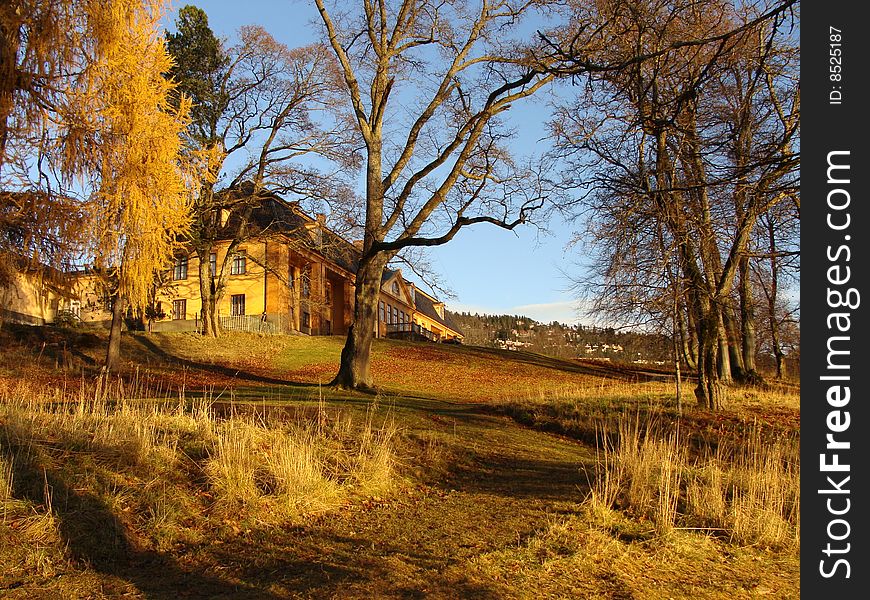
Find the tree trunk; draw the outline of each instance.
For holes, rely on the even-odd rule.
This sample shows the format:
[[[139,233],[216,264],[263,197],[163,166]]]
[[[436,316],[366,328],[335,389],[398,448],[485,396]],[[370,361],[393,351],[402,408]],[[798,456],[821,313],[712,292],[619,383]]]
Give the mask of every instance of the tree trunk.
[[[202,303],[201,314],[203,335],[218,338],[222,332],[219,321],[217,317],[217,306],[219,299],[216,289],[215,281],[216,277],[212,276],[210,266],[209,258],[211,251],[210,247],[197,248],[197,253],[199,257],[199,278],[200,292]]]
[[[767,230],[769,243],[771,276],[769,293],[767,294],[768,308],[768,315],[773,351],[776,361],[776,379],[783,380],[786,374],[785,356],[780,343],[780,335],[777,311],[779,262],[777,256],[777,246],[775,222],[771,216],[767,221]]]
[[[20,42],[20,18],[13,8],[13,3],[5,4],[0,10],[0,167],[4,164],[5,151],[8,134],[8,121],[14,109],[14,94],[19,81],[17,70],[17,60]]]
[[[686,322],[681,317],[678,321],[678,325],[682,344],[683,357],[689,369],[693,370],[697,369],[697,328],[695,327],[691,312],[683,304],[684,312],[686,316]]]
[[[112,317],[104,369],[111,372],[116,370],[120,361],[120,349],[123,312],[122,300],[117,292],[113,295]]]
[[[729,337],[729,332],[726,326],[724,312],[727,308],[717,303],[716,311],[717,317],[717,374],[720,381],[725,384],[729,384],[733,382],[732,375],[731,352],[732,343]]]
[[[748,383],[760,383],[761,377],[757,371],[755,356],[756,356],[756,320],[754,301],[751,286],[751,280],[748,255],[740,258],[739,268],[739,287],[741,322],[741,340],[745,374],[744,381]]]
[[[373,382],[370,371],[370,357],[377,314],[377,306],[383,272],[386,262],[382,257],[362,262],[356,276],[354,322],[349,329],[346,342],[341,354],[341,361],[338,373],[330,384],[341,388],[363,390],[369,391],[373,389]]]
[[[697,374],[698,380],[695,393],[699,406],[712,410],[718,409],[721,404],[721,384],[719,379],[718,358],[719,325],[720,321],[718,312],[710,302],[705,299],[700,304],[701,315],[698,320],[698,355]]]
[[[786,379],[787,371],[785,360],[785,355],[778,347],[775,351],[776,367],[776,376],[778,380]]]
[[[746,378],[746,372],[741,341],[741,337],[737,320],[731,300],[728,298],[722,303],[722,317],[725,335],[727,336],[727,350],[729,357],[730,365],[729,380],[740,382],[744,382]]]

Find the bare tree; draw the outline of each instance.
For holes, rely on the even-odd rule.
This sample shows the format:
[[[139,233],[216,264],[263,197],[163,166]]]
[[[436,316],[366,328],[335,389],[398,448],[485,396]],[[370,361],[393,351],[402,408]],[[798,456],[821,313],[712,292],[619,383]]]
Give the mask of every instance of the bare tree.
[[[696,344],[697,401],[713,409],[719,405],[720,385],[737,372],[741,378],[754,371],[752,352],[744,352],[755,332],[748,287],[740,285],[740,315],[735,311],[732,293],[744,269],[754,229],[763,213],[794,196],[798,157],[794,149],[799,109],[796,85],[787,85],[795,67],[794,41],[782,24],[784,5],[760,15],[748,9],[737,11],[729,3],[659,2],[596,2],[594,21],[603,24],[598,33],[611,41],[607,56],[587,55],[586,64],[615,64],[620,67],[593,70],[580,109],[562,110],[553,128],[562,150],[579,168],[587,168],[595,174],[583,182],[592,188],[584,203],[596,221],[600,255],[597,271],[608,283],[606,290],[620,289],[621,307],[645,297],[642,313],[663,321],[668,289],[680,284],[689,340]],[[673,256],[681,276],[670,280],[661,275]]]
[[[796,329],[797,320],[797,308],[783,292],[799,273],[799,238],[798,234],[799,210],[795,204],[786,203],[778,206],[762,216],[756,244],[757,250],[750,264],[754,286],[764,301],[758,303],[756,311],[759,323],[766,325],[768,337],[759,339],[757,345],[760,349],[774,355],[776,379],[783,379],[787,376],[786,361],[786,350],[792,343],[790,332]]]
[[[338,81],[333,58],[325,47],[317,45],[291,49],[279,43],[260,26],[246,26],[239,29],[239,42],[229,48],[213,35],[203,10],[188,5],[179,11],[178,33],[168,35],[168,46],[177,63],[170,75],[179,80],[179,92],[190,95],[194,102],[194,119],[188,131],[189,143],[205,166],[193,210],[194,220],[189,242],[199,259],[199,276],[204,334],[216,336],[221,332],[216,310],[221,299],[233,254],[249,235],[248,221],[265,187],[304,198],[341,198],[344,192],[332,176],[298,162],[303,156],[322,155],[345,167],[353,165],[354,156],[347,148],[344,123],[336,116],[332,99]],[[215,266],[209,259],[219,242],[229,239],[229,247],[222,262]],[[234,165],[224,188],[234,193],[216,194],[221,175],[228,165]],[[232,232],[220,218],[222,210],[234,213]],[[236,193],[246,181],[254,186],[248,194]],[[324,119],[314,119],[314,113],[330,115]]]
[[[379,289],[384,266],[403,249],[429,247],[447,243],[463,228],[483,222],[510,230],[528,221],[531,215],[543,206],[547,183],[543,172],[515,161],[508,147],[508,134],[500,117],[514,105],[537,92],[554,79],[511,32],[540,7],[536,2],[501,0],[475,3],[421,0],[361,0],[352,14],[339,14],[320,0],[315,0],[328,41],[341,67],[346,98],[353,111],[355,130],[364,147],[365,189],[365,217],[363,245],[356,278],[354,324],[350,330],[333,385],[364,389],[373,386],[369,367]]]

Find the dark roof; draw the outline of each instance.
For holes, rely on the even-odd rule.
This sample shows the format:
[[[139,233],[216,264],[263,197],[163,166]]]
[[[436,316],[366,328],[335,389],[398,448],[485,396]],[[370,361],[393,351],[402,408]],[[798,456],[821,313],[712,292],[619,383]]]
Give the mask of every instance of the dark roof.
[[[230,212],[228,220],[218,233],[219,239],[232,239],[240,229],[244,214],[249,210],[248,220],[244,237],[258,237],[273,234],[281,234],[293,240],[303,248],[321,255],[348,271],[355,273],[358,267],[360,252],[358,248],[314,219],[303,213],[297,203],[286,201],[276,194],[267,190],[260,191],[256,202],[250,202],[253,192],[252,186],[244,184],[242,186],[221,192],[218,197]],[[321,230],[319,236],[314,233],[315,229]]]
[[[452,319],[446,309],[444,311],[444,317],[441,317],[435,307],[436,301],[424,293],[418,291],[414,294],[415,308],[422,313],[433,320],[458,333],[464,335],[460,328]]]
[[[246,236],[259,236],[280,233],[296,241],[309,250],[320,254],[347,270],[356,274],[361,253],[358,247],[322,225],[320,227],[322,236],[319,242],[311,233],[311,228],[316,226],[317,221],[302,212],[297,203],[286,201],[276,194],[267,190],[261,190],[258,194],[259,202],[248,202],[253,194],[253,186],[249,183],[244,183],[238,187],[219,193],[218,197],[228,209],[234,207],[226,224],[219,235],[221,239],[231,239],[240,226],[242,211],[250,208]],[[415,308],[429,318],[462,335],[461,331],[445,310],[444,317],[440,316],[434,306],[435,300],[419,290],[414,294]],[[399,271],[385,268],[382,277],[382,284],[393,277]]]

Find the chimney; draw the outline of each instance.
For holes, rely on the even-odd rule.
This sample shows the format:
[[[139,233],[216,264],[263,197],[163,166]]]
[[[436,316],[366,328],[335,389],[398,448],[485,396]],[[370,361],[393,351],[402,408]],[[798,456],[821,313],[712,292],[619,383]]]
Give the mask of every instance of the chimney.
[[[358,240],[353,240],[352,243],[358,250],[363,250],[364,240],[360,239]]]
[[[224,227],[227,223],[230,215],[230,210],[223,207],[220,211],[220,227]]]
[[[323,226],[325,226],[326,222],[326,215],[323,213],[317,213],[316,215],[316,219],[319,224]]]

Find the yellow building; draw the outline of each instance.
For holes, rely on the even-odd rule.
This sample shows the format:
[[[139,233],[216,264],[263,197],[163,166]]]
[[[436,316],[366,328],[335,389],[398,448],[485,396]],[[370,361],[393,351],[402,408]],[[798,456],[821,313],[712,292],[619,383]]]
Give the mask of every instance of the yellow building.
[[[216,314],[224,329],[274,333],[297,332],[310,335],[345,335],[353,321],[355,274],[360,255],[359,247],[327,228],[323,214],[314,218],[304,213],[296,203],[288,202],[273,193],[261,192],[256,202],[251,202],[250,190],[224,195],[227,208],[215,215],[216,242],[208,256],[201,257],[194,251],[178,254],[155,288],[154,310],[147,315],[150,331],[197,331],[202,327],[202,301],[199,273],[204,272],[212,289],[222,288]],[[66,298],[35,273],[22,272],[11,285],[0,289],[4,317],[37,324],[53,322],[60,311],[84,322],[108,324],[112,318],[101,278],[88,268],[69,275]],[[462,341],[462,332],[451,322],[443,304],[402,277],[401,270],[384,270],[375,329],[375,336],[437,341]],[[202,270],[201,261],[208,261]]]
[[[411,339],[425,339],[433,341],[452,341],[461,342],[463,335],[458,327],[453,323],[445,309],[445,305],[403,278],[400,269],[392,270],[386,269],[383,276],[378,307],[377,332],[378,337],[391,337]]]
[[[217,217],[226,238],[218,242],[206,260],[213,288],[224,285],[217,309],[218,317],[224,328],[252,331],[297,332],[312,335],[345,335],[353,320],[355,273],[359,257],[359,248],[326,227],[324,216],[313,218],[303,212],[296,203],[287,202],[274,194],[263,192],[244,223],[248,235],[231,249],[233,235],[241,227],[239,211],[222,211]],[[444,305],[404,280],[400,271],[386,270],[383,278],[376,333],[378,337],[409,337],[436,340],[462,340],[462,333],[445,318]],[[200,262],[203,258],[193,252],[177,256],[168,278],[170,283],[157,291],[157,312],[166,315],[151,324],[154,331],[197,330],[201,324]],[[251,206],[247,198],[244,206]]]
[[[13,256],[10,260],[16,263],[15,268],[8,270],[8,280],[0,285],[0,320],[18,323],[38,325],[54,322],[63,303],[69,293],[64,291],[60,274],[49,267],[33,267]]]
[[[37,325],[54,323],[66,318],[74,321],[108,326],[111,316],[102,278],[89,268],[67,273],[43,264],[34,265],[24,260],[13,258],[14,266],[5,285],[0,285],[0,318],[6,321]]]
[[[152,331],[192,330],[200,328],[202,305],[200,286],[201,261],[207,261],[206,273],[212,290],[222,288],[216,314],[224,328],[254,331],[285,332],[294,331],[317,335],[344,334],[352,320],[354,270],[359,250],[327,228],[323,217],[315,219],[302,212],[296,203],[287,202],[276,195],[264,192],[248,215],[249,199],[242,209],[220,211],[216,242],[208,257],[200,257],[194,252],[178,255],[172,268],[167,274],[168,284],[159,289],[156,297],[158,313],[166,315],[152,324]],[[242,239],[235,234],[242,229],[247,233]]]

